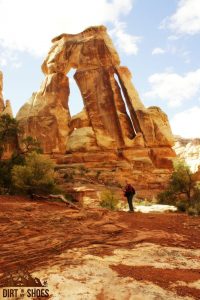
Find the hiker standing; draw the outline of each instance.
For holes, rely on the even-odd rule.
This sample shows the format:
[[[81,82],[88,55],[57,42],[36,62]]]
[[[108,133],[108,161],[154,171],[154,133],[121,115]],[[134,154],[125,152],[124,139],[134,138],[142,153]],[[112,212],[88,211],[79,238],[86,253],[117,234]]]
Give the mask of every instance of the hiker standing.
[[[135,194],[135,190],[133,186],[132,185],[127,183],[124,189],[124,195],[127,199],[127,200],[129,207],[129,211],[134,211],[133,205],[132,200],[133,202],[133,197]]]

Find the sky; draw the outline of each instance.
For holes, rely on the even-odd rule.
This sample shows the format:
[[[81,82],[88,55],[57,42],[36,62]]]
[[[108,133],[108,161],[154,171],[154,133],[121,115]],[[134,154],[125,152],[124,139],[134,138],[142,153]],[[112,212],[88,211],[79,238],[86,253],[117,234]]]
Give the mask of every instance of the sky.
[[[0,69],[4,75],[4,98],[10,100],[15,114],[26,101],[31,97],[32,93],[38,90],[44,78],[41,68],[42,63],[50,48],[52,38],[63,33],[77,33],[83,31],[86,27],[102,24],[106,26],[121,59],[121,64],[129,68],[133,76],[132,81],[146,107],[159,105],[167,114],[174,134],[192,138],[200,137],[200,0],[0,0]],[[79,112],[83,106],[81,96],[73,78],[74,71],[70,71],[70,97],[69,101],[70,111],[72,115]]]

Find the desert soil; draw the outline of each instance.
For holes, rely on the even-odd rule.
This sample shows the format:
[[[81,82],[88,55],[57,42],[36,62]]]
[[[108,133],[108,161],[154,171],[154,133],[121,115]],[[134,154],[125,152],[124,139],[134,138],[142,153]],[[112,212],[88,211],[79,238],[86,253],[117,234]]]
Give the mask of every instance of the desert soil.
[[[200,299],[200,218],[192,217],[178,213],[152,213],[148,214],[121,212],[113,212],[102,209],[83,209],[79,211],[67,207],[64,203],[33,201],[20,197],[0,196],[0,287],[4,286],[5,272],[13,273],[20,268],[26,267],[33,275],[43,280],[47,280],[50,293],[49,299],[58,300],[127,300],[192,299]]]

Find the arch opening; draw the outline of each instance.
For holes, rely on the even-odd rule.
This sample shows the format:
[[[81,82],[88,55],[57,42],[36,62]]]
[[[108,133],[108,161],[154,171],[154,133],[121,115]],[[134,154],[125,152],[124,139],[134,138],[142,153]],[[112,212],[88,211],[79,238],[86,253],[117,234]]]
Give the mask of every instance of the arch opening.
[[[126,113],[131,123],[135,136],[136,136],[137,133],[133,122],[131,116],[127,103],[126,99],[121,86],[118,76],[115,72],[114,75],[114,77],[118,85],[122,99],[125,105]]]
[[[70,89],[68,105],[71,118],[72,117],[77,114],[81,112],[83,110],[84,106],[84,104],[81,93],[79,89],[73,76],[75,76],[74,75],[76,71],[75,69],[71,69],[68,73],[67,75],[69,79],[69,87]]]

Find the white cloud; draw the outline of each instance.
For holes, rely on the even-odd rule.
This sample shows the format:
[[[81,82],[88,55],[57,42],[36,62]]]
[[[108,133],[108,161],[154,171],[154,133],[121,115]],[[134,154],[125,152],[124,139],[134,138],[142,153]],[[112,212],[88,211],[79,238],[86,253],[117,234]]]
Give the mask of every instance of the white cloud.
[[[138,52],[138,44],[141,40],[142,38],[139,36],[134,36],[129,34],[125,32],[126,26],[126,24],[122,22],[116,22],[115,24],[115,28],[109,32],[111,36],[116,38],[116,42],[118,47],[127,54],[130,55],[136,55]]]
[[[181,55],[182,55],[183,58],[185,63],[189,64],[191,61],[190,56],[190,52],[188,51],[182,51]]]
[[[152,52],[152,55],[163,54],[166,52],[164,49],[157,47],[158,48],[154,48]]]
[[[104,24],[109,24],[113,25],[120,20],[121,16],[126,15],[131,11],[133,2],[135,0],[100,0],[96,1],[92,0],[72,0],[74,1],[63,0],[0,0],[0,41],[3,46],[12,49],[29,52],[36,55],[45,55],[49,48],[51,39],[56,36],[64,32],[69,33],[77,33],[83,30],[89,26]],[[135,51],[131,47],[132,38],[121,29],[117,34],[119,39],[124,40],[124,43],[128,45],[129,51]]]
[[[159,55],[166,54],[177,55],[182,58],[185,63],[190,63],[190,52],[185,50],[184,48],[177,47],[173,45],[169,45],[165,48],[167,49],[159,48],[154,48],[152,52],[152,55]]]
[[[175,41],[179,39],[181,37],[174,35],[170,35],[169,37],[168,35],[168,40],[173,41]]]
[[[17,69],[21,68],[22,64],[21,62],[13,62],[13,65],[12,63],[13,68]]]
[[[157,73],[150,76],[148,80],[151,86],[151,90],[144,94],[145,98],[151,98],[165,100],[168,104],[168,105],[173,107],[180,106],[185,100],[190,100],[194,97],[199,97],[200,93],[200,69],[196,69],[198,70],[187,73],[182,76],[176,73],[171,72]]]
[[[10,66],[13,68],[19,68],[21,67],[21,63],[18,58],[18,57],[12,50],[4,48],[0,48],[0,67],[5,67],[9,65]]]
[[[7,65],[7,61],[4,57],[0,57],[0,67],[8,66]]]
[[[176,12],[170,17],[163,21],[162,27],[167,27],[174,31],[178,34],[187,34],[192,35],[200,33],[200,1],[198,0],[179,0],[178,6]]]
[[[199,131],[200,125],[200,107],[199,107],[196,106],[182,112],[178,113],[171,119],[170,123],[174,134],[179,135],[186,138],[200,138],[200,129]]]

